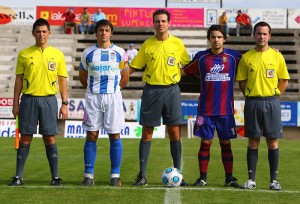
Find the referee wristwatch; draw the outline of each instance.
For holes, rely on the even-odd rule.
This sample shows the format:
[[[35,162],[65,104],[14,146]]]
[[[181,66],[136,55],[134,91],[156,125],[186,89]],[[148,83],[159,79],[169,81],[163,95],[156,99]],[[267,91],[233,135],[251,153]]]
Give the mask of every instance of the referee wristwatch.
[[[68,101],[64,101],[63,100],[62,105],[68,105],[69,104]]]

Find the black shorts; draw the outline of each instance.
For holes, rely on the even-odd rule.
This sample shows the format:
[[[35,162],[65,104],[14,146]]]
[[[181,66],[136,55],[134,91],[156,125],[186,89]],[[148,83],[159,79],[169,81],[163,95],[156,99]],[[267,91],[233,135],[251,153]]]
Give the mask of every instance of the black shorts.
[[[57,100],[55,95],[49,96],[44,96],[40,97],[27,95],[23,94],[21,98],[21,101],[19,115],[19,126],[21,134],[37,134],[37,125],[39,125],[39,134],[46,135],[58,135],[58,109]]]
[[[161,125],[161,117],[163,120],[163,124],[170,125],[180,125],[182,122],[181,98],[179,86],[177,84],[165,86],[148,85],[146,84],[143,91],[142,97],[140,119],[140,125],[144,126],[153,127]]]

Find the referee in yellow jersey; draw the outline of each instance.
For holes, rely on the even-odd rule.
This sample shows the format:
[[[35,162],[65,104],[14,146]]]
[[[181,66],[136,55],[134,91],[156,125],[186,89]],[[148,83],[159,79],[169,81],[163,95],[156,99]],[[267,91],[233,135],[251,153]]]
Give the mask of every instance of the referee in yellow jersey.
[[[138,53],[134,59],[130,64],[130,73],[133,73],[137,69],[141,69],[145,68],[144,74],[142,79],[145,84],[142,96],[140,123],[143,127],[142,132],[142,136],[139,147],[139,153],[140,171],[134,184],[136,186],[144,186],[148,184],[146,176],[146,169],[151,146],[151,141],[155,125],[156,126],[161,126],[161,117],[163,120],[163,124],[166,124],[170,140],[170,149],[174,167],[180,170],[181,168],[181,152],[182,150],[180,138],[180,125],[182,121],[181,104],[181,96],[179,86],[176,84],[181,80],[180,70],[180,66],[184,66],[190,62],[189,56],[181,40],[169,34],[168,30],[170,26],[170,13],[166,10],[162,9],[154,12],[153,17],[154,28],[156,32],[155,36],[148,39],[142,44]],[[187,184],[183,181],[181,185],[185,185]]]
[[[269,24],[265,22],[258,22],[254,28],[254,37],[256,44],[255,48],[250,50],[242,56],[238,68],[236,80],[239,81],[239,86],[245,97],[246,97],[244,110],[245,124],[245,136],[248,137],[247,163],[248,167],[248,175],[249,179],[244,185],[244,189],[252,189],[256,188],[256,183],[255,179],[258,156],[258,148],[261,136],[265,136],[268,149],[268,158],[270,170],[270,184],[269,188],[272,190],[281,190],[281,186],[277,180],[279,155],[278,138],[282,136],[281,111],[279,98],[288,86],[288,79],[290,79],[286,64],[282,54],[269,47],[268,43],[271,37],[271,28]]]
[[[48,45],[48,39],[51,33],[49,23],[44,19],[40,18],[35,21],[33,25],[32,34],[35,39],[35,45],[29,47],[19,52],[16,68],[16,75],[14,91],[13,108],[13,116],[19,115],[19,125],[21,136],[17,153],[17,157],[16,174],[8,185],[11,186],[19,186],[23,184],[23,172],[26,160],[28,156],[33,134],[37,134],[37,124],[39,127],[39,134],[43,135],[43,140],[45,145],[46,153],[49,163],[52,176],[50,184],[56,186],[61,186],[61,180],[58,174],[58,154],[55,137],[58,133],[58,107],[57,100],[55,96],[57,92],[57,81],[58,79],[59,89],[62,101],[62,105],[59,111],[59,117],[66,120],[68,116],[67,85],[67,74],[65,58],[61,51]]]

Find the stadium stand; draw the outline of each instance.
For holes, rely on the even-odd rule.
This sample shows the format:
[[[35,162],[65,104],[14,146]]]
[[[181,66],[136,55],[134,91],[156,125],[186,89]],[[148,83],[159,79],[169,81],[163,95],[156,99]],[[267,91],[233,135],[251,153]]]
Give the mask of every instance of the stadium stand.
[[[30,34],[31,26],[2,25],[0,35],[0,87],[1,97],[12,97],[15,77],[15,68],[18,52],[22,49],[34,43],[34,39]],[[64,52],[66,58],[67,66],[69,73],[69,97],[74,98],[84,98],[85,90],[84,92],[78,78],[78,73],[81,54],[84,49],[97,42],[94,35],[65,35],[61,26],[56,26],[51,27],[52,35],[49,41],[51,45],[55,46]],[[272,33],[272,37],[269,44],[273,47],[279,49],[284,56],[286,60],[291,79],[288,88],[282,97],[283,101],[300,101],[300,30],[294,29],[273,29]],[[128,43],[134,43],[137,49],[140,47],[144,40],[155,34],[152,28],[120,28],[116,27],[111,41],[127,50]],[[206,29],[171,29],[171,34],[182,39],[188,49],[196,49],[200,48],[204,49],[208,47],[206,37]],[[123,98],[140,98],[144,84],[141,82],[142,72],[136,72],[131,75],[129,84],[123,92]],[[249,49],[254,47],[254,41],[252,37],[241,34],[241,37],[229,36],[226,42],[226,47],[238,50],[243,54]],[[182,79],[180,86],[184,99],[197,99],[199,91],[198,79],[187,76]],[[238,88],[238,84],[236,82],[235,91],[236,99],[244,99]]]

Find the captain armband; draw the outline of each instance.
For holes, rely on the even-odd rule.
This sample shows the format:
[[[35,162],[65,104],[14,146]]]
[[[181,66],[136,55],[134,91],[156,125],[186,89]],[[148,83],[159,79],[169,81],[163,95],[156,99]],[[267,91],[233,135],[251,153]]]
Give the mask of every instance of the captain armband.
[[[128,61],[122,61],[119,63],[119,67],[120,71],[127,70],[129,69]]]

